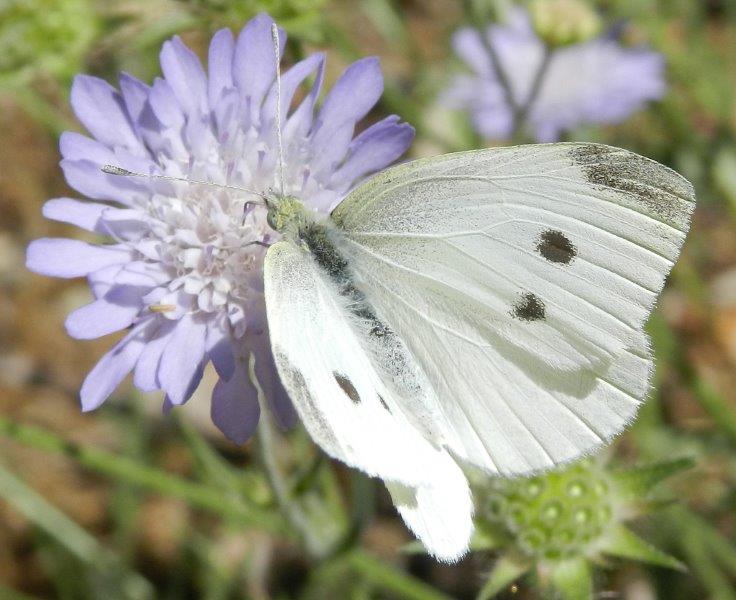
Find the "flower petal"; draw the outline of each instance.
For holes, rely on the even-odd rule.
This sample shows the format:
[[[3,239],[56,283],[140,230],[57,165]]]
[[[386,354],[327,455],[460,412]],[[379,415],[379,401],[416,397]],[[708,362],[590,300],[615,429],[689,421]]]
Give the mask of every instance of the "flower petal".
[[[196,378],[198,368],[204,360],[206,324],[195,320],[188,314],[180,318],[168,344],[163,353],[158,373],[158,377],[161,387],[167,394],[174,404],[181,404],[185,402],[193,390],[190,390],[192,380]]]
[[[223,331],[219,325],[214,323],[210,323],[207,330],[206,343],[206,351],[218,374],[222,380],[227,381],[231,379],[235,370],[235,360],[232,346],[233,342],[229,331]]]
[[[462,28],[455,33],[452,38],[452,46],[457,55],[461,58],[479,75],[488,75],[492,73],[493,69],[490,57],[488,51],[481,38],[481,34],[475,29],[471,28]]]
[[[134,385],[141,390],[145,392],[151,392],[160,389],[160,383],[158,377],[158,372],[162,355],[170,340],[171,335],[176,327],[177,322],[164,319],[159,319],[160,325],[158,329],[146,346],[139,358],[136,365],[134,375]]]
[[[93,272],[88,275],[88,282],[95,297],[99,299],[106,295],[112,287],[119,285],[151,288],[168,282],[170,277],[158,264],[139,261],[130,261],[125,263],[109,266]]]
[[[234,38],[230,29],[220,29],[213,37],[209,47],[208,64],[208,95],[210,107],[215,107],[223,92],[233,86],[232,75],[232,70],[234,47]]]
[[[102,404],[132,369],[146,345],[148,322],[135,328],[108,352],[95,366],[86,377],[80,392],[80,396],[83,412],[94,410]]]
[[[129,326],[138,314],[139,309],[134,306],[123,306],[109,302],[103,298],[85,305],[69,314],[65,323],[67,332],[70,336],[79,340],[90,340],[119,331]]]
[[[152,87],[149,102],[154,113],[160,122],[164,125],[175,130],[183,125],[185,120],[182,111],[175,94],[167,81],[160,78],[156,78]]]
[[[126,109],[135,130],[145,108],[151,87],[134,77],[126,73],[120,75],[119,81],[121,92]]]
[[[295,138],[299,139],[307,135],[312,124],[314,108],[318,99],[324,78],[326,59],[322,57],[323,58],[318,64],[314,82],[310,91],[306,97],[287,120],[284,126],[284,138],[289,139]]]
[[[148,172],[154,164],[147,155],[135,155],[119,147],[115,153],[96,140],[74,132],[63,132],[60,141],[60,150],[64,159],[60,163],[69,185],[81,193],[91,198],[102,200],[112,200],[128,205],[133,204],[136,193],[145,192],[145,181],[130,177],[123,177],[105,173],[100,169],[107,163],[133,171]]]
[[[346,189],[365,175],[382,169],[396,160],[409,148],[414,136],[414,128],[405,123],[399,123],[399,116],[390,116],[365,130],[350,144],[348,157],[340,169],[333,174],[332,182],[336,187]]]
[[[343,158],[352,138],[355,124],[366,115],[375,104],[383,91],[383,80],[378,59],[370,57],[356,62],[348,67],[328,95],[321,109],[311,141],[311,148],[315,158],[311,163],[314,170],[320,172],[333,169]]]
[[[235,46],[233,64],[233,79],[236,86],[244,97],[248,95],[251,99],[251,107],[259,107],[268,89],[275,78],[276,66],[276,60],[271,30],[274,21],[268,14],[261,13],[249,21],[238,36]],[[286,36],[283,30],[279,29],[280,52],[283,53]]]
[[[98,221],[103,211],[109,208],[108,205],[92,202],[84,201],[68,198],[55,198],[47,201],[44,205],[42,211],[44,216],[49,219],[74,225],[88,231],[100,232],[98,228]]]
[[[197,56],[188,48],[184,44],[179,37],[175,36],[174,38],[164,43],[160,56],[161,65],[164,76],[179,104],[190,117],[199,114],[204,115],[208,106],[207,97],[207,79],[203,68]]]
[[[250,336],[247,343],[248,347],[255,356],[254,370],[259,384],[278,424],[284,429],[293,427],[298,418],[290,398],[282,384],[274,360],[267,331],[259,335]]]
[[[244,444],[252,435],[260,418],[260,409],[257,390],[242,367],[237,369],[229,381],[219,380],[214,388],[211,405],[211,418],[215,425],[235,444]]]
[[[68,315],[65,324],[67,331],[71,337],[78,339],[95,339],[126,328],[131,325],[141,309],[141,291],[126,285],[113,289],[104,297],[79,308]]]
[[[28,269],[40,274],[64,278],[82,277],[105,267],[130,261],[132,257],[130,251],[114,246],[98,246],[77,240],[61,238],[42,238],[31,242],[27,250],[26,265]]]
[[[290,107],[295,93],[301,83],[316,70],[321,68],[325,59],[324,53],[315,53],[296,64],[283,74],[281,80],[281,113],[282,119],[286,119]],[[275,116],[276,98],[276,86],[272,85],[267,97],[262,107],[261,116],[261,123],[266,124],[273,120]]]
[[[141,144],[135,134],[128,116],[121,96],[112,86],[102,79],[85,75],[77,75],[74,80],[71,91],[71,104],[78,119],[96,139],[111,148],[120,145],[125,146],[132,150],[141,148]]]
[[[379,59],[375,57],[367,57],[352,64],[348,67],[337,81],[327,96],[318,116],[319,128],[315,136],[315,141],[319,140],[325,135],[323,131],[328,131],[334,127],[338,127],[346,123],[355,123],[364,117],[377,102],[383,90],[383,78],[381,73]]]

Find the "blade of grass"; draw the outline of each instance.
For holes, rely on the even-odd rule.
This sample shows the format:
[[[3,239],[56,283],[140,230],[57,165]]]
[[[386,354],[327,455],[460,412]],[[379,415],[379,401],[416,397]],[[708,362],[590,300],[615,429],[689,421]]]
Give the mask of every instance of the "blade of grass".
[[[725,568],[729,570],[732,576],[736,576],[736,546],[707,521],[698,514],[686,509],[676,511],[676,518],[681,524],[684,530],[688,530],[682,535],[698,535],[717,561]]]
[[[110,511],[112,523],[112,539],[117,553],[126,564],[131,564],[134,558],[135,550],[134,540],[138,533],[139,524],[138,519],[142,499],[137,486],[123,480],[117,480],[110,504]],[[142,461],[147,454],[149,447],[150,431],[148,426],[149,422],[144,416],[135,403],[130,403],[134,411],[116,415],[116,424],[120,431],[124,432],[122,454],[132,459]]]
[[[226,461],[205,441],[200,433],[178,413],[172,413],[174,418],[186,444],[206,479],[227,490],[240,490],[243,485],[243,481],[233,467]]]
[[[694,537],[684,537],[682,541],[682,548],[688,559],[686,562],[691,570],[709,591],[712,598],[719,600],[736,600],[736,595],[729,580],[721,571],[713,560],[706,546],[701,539]]]
[[[119,583],[121,598],[153,598],[153,589],[150,583],[137,573],[127,570],[113,553],[99,544],[96,539],[61,511],[49,503],[37,492],[31,488],[0,463],[0,496],[73,556],[93,570],[108,574],[114,573]]]
[[[692,384],[693,390],[699,402],[703,408],[711,417],[720,429],[729,436],[732,442],[736,444],[736,413],[723,396],[708,382],[701,376],[694,374]]]
[[[4,417],[0,417],[0,433],[26,445],[45,451],[63,455],[91,470],[141,487],[150,491],[183,499],[193,507],[210,511],[224,518],[231,519],[244,525],[255,527],[274,533],[289,535],[288,530],[279,516],[267,511],[235,502],[231,499],[223,497],[222,490],[184,479],[125,457],[118,456],[105,451],[72,443],[49,431],[36,427],[19,424]]]
[[[391,592],[399,597],[411,600],[450,600],[450,597],[408,574],[384,563],[379,559],[364,551],[356,550],[347,555],[347,559],[353,570],[379,589]]]
[[[40,598],[16,591],[0,583],[0,598],[7,600],[41,600]]]

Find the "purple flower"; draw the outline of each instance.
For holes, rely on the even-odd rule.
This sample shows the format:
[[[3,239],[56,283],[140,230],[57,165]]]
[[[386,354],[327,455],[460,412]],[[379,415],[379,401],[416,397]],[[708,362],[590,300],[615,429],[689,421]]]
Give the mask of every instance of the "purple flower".
[[[539,141],[558,140],[563,132],[583,123],[607,124],[620,122],[649,101],[661,98],[666,90],[663,57],[655,52],[639,48],[625,48],[610,37],[602,36],[588,42],[555,49],[537,96],[529,109],[526,120],[527,132]],[[458,31],[452,40],[456,53],[473,69],[474,75],[458,75],[440,100],[447,106],[468,111],[478,132],[487,138],[508,139],[515,130],[514,114],[495,70],[487,47],[476,29],[466,28]],[[485,39],[495,50],[517,106],[523,106],[529,100],[537,74],[544,59],[545,47],[533,30],[527,13],[521,9],[510,10],[507,24],[489,26]]]
[[[105,164],[136,172],[172,176],[262,191],[277,187],[275,61],[269,16],[263,14],[251,20],[236,39],[228,29],[217,32],[210,45],[207,75],[197,57],[176,37],[165,43],[160,56],[163,76],[149,86],[125,73],[120,77],[120,92],[101,79],[78,75],[70,95],[75,114],[93,137],[67,132],[61,138],[62,167],[69,185],[93,201],[64,198],[48,200],[43,209],[46,218],[73,224],[111,239],[110,244],[96,245],[70,239],[39,239],[28,247],[27,266],[37,273],[64,278],[87,277],[95,301],[70,313],[65,325],[74,338],[92,339],[125,329],[127,334],[93,368],[80,389],[83,410],[97,409],[130,372],[141,391],[165,391],[164,409],[186,402],[199,383],[205,366],[211,361],[220,378],[212,394],[212,419],[231,440],[241,444],[251,435],[259,418],[257,386],[264,390],[281,425],[288,426],[294,419],[294,411],[276,373],[270,349],[263,296],[262,265],[266,245],[279,237],[266,223],[266,211],[256,196],[228,188],[147,178],[118,176],[101,171]],[[314,209],[327,212],[361,179],[395,161],[409,147],[414,130],[391,115],[353,138],[356,123],[366,115],[382,94],[382,77],[377,58],[362,59],[349,67],[315,111],[324,73],[325,56],[316,53],[293,66],[282,77],[282,114],[286,115],[299,86],[312,74],[316,80],[299,105],[283,121],[285,193],[297,196]]]

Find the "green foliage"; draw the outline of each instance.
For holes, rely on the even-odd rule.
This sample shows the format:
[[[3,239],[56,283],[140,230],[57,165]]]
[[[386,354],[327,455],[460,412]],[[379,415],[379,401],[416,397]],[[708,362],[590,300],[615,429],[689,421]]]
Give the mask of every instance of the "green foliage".
[[[95,15],[93,0],[2,0],[0,7],[0,87],[26,85],[36,76],[47,74],[58,78],[67,83],[74,74],[84,70],[85,60],[99,29],[99,23]]]

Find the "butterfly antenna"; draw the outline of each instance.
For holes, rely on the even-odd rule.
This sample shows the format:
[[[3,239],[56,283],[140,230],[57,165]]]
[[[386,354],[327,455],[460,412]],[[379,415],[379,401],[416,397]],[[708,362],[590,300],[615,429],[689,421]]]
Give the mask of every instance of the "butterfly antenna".
[[[275,121],[278,156],[278,165],[280,192],[282,198],[285,194],[284,175],[284,160],[281,121],[281,83],[280,60],[281,53],[280,51],[279,32],[276,24],[272,23],[271,31],[272,35],[275,62],[276,84],[276,98]]]
[[[251,189],[199,180],[188,179],[180,177],[161,175],[147,174],[135,172],[113,165],[108,164],[101,167],[101,171],[107,174],[128,177],[133,177],[174,181],[208,186],[239,191],[256,195],[266,201],[268,200],[267,196],[260,192]]]

